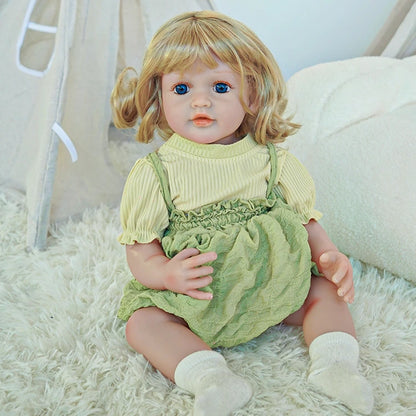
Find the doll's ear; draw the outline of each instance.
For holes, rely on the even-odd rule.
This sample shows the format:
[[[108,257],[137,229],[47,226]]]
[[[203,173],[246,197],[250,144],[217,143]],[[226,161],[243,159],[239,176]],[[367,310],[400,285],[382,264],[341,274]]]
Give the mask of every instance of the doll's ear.
[[[252,92],[249,96],[248,108],[252,114],[257,114],[259,107],[259,97],[253,93]]]
[[[248,108],[249,108],[252,113],[256,114],[258,111],[259,107],[259,103],[257,98],[257,96],[255,101],[252,101],[250,100]]]
[[[251,76],[247,78],[248,98],[248,103],[246,103],[251,113],[256,114],[258,111],[260,102],[259,101],[259,97],[255,92],[254,84],[254,80]]]

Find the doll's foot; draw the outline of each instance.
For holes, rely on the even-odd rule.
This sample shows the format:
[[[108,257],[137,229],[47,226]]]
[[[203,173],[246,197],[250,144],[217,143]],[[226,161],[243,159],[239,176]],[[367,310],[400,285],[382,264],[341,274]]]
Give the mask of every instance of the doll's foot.
[[[339,332],[330,332],[322,335],[318,337],[311,343],[309,351],[311,358],[311,367],[308,381],[316,387],[322,392],[331,397],[338,400],[351,409],[365,415],[371,414],[373,407],[373,394],[371,385],[358,371],[358,365],[359,349],[358,344],[355,338],[347,333]]]
[[[328,396],[339,401],[351,409],[365,415],[371,414],[373,406],[373,395],[371,386],[368,381],[355,370],[346,366],[338,365],[334,365],[321,371],[314,372],[309,375],[308,381]]]
[[[199,388],[195,395],[194,416],[227,416],[232,414],[232,412],[243,407],[250,399],[252,395],[252,389],[250,385],[247,381],[231,372],[228,368],[222,375],[221,372],[208,374],[201,380]]]
[[[244,406],[250,399],[252,395],[252,389],[249,383],[243,378],[235,374],[229,369],[223,356],[217,352],[204,350],[193,353],[183,359],[178,365],[175,372],[175,381],[177,385],[195,395],[194,410],[194,416],[228,416],[234,411]]]

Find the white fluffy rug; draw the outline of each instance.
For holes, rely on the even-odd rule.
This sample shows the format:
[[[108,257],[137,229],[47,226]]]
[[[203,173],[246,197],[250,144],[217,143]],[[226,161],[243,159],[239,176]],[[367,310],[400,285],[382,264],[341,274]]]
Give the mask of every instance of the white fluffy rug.
[[[29,415],[121,416],[140,415],[146,416],[191,415],[192,399],[157,372],[140,356],[128,347],[124,338],[124,324],[116,319],[116,313],[123,286],[130,278],[124,256],[124,249],[115,241],[119,232],[118,211],[104,207],[86,212],[81,221],[64,224],[55,229],[49,239],[47,252],[25,253],[25,212],[21,205],[2,196],[0,200],[0,349],[0,416]],[[375,392],[375,415],[416,415],[416,286],[353,260],[356,282],[356,302],[351,306],[361,346],[361,370],[373,384]],[[222,352],[232,368],[249,379],[255,388],[255,394],[248,406],[235,415],[351,415],[349,410],[314,391],[306,382],[309,359],[300,329],[276,327],[249,343]]]

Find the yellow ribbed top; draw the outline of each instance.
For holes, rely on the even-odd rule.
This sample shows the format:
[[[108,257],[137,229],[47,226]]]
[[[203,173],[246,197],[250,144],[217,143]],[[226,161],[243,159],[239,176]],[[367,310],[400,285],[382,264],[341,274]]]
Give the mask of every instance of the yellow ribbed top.
[[[257,144],[250,135],[235,143],[227,145],[215,144],[198,144],[175,134],[159,148],[158,153],[167,174],[172,200],[177,209],[185,211],[194,210],[202,206],[224,200],[257,198],[266,196],[267,184],[270,174],[270,158],[267,146]],[[159,181],[151,164],[147,159],[139,159],[132,168],[125,184],[120,209],[121,222],[123,231],[118,240],[123,244],[132,244],[136,241],[142,243],[148,243],[155,239],[160,240],[168,224],[168,211],[160,189]],[[303,165],[285,149],[277,148],[277,167],[276,190],[299,215],[301,220],[305,225],[311,219],[319,220],[323,214],[314,209],[315,191],[313,180]]]

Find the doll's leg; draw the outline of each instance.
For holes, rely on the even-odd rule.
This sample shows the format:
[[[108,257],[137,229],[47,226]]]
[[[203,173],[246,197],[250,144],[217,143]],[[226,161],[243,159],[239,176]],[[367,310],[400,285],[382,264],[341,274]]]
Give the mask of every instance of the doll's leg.
[[[303,325],[305,340],[309,347],[309,352],[311,359],[311,366],[308,380],[326,394],[342,402],[352,409],[365,414],[370,414],[373,407],[373,396],[371,386],[365,378],[359,374],[358,369],[359,348],[355,336],[355,331],[351,315],[348,306],[337,294],[337,287],[325,278],[313,277],[311,283],[311,289],[303,307],[297,312],[286,319],[285,323],[293,325]]]
[[[355,337],[355,330],[353,321],[347,304],[336,293],[337,289],[335,285],[326,279],[321,277],[311,277],[311,288],[303,306],[296,312],[285,319],[284,323],[290,325],[303,326],[304,337],[308,347],[315,338],[323,334],[331,332],[339,331],[347,333]]]
[[[145,357],[152,365],[168,378],[174,381],[174,375],[177,365],[187,356],[197,351],[210,350],[210,347],[192,332],[191,332],[182,319],[166,312],[155,307],[150,307],[137,310],[129,319],[126,326],[126,339],[130,346]]]
[[[217,352],[211,350],[209,346],[190,330],[182,319],[154,307],[140,309],[133,314],[126,325],[126,337],[129,345],[148,359],[152,365],[173,381],[180,387],[195,395],[194,416],[211,415],[225,416],[242,407],[248,402],[252,394],[251,386],[242,378],[234,374],[228,367],[222,355]]]

